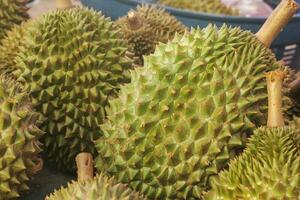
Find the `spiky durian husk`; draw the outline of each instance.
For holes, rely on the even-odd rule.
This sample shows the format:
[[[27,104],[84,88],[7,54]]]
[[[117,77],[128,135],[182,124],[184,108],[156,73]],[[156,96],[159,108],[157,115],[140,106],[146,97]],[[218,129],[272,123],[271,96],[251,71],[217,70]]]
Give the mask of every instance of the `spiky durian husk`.
[[[0,0],[0,39],[1,39],[6,35],[6,31],[9,31],[14,25],[19,24],[23,21],[29,18],[29,14],[28,16],[27,11],[28,10],[26,6],[27,2],[27,0]]]
[[[26,28],[27,27],[29,23],[28,22],[21,25],[15,26],[9,31],[7,32],[7,36],[4,37],[0,42],[1,43],[0,48],[0,74],[6,73],[11,74],[12,72],[16,70],[16,61],[15,59],[20,51],[20,48],[24,48],[24,42],[23,38],[25,34]]]
[[[91,180],[83,182],[75,182],[69,183],[67,187],[61,189],[46,197],[46,200],[140,200],[145,199],[139,193],[135,192],[130,189],[125,185],[117,182],[114,178],[110,178],[106,176],[101,173],[95,177]]]
[[[239,13],[237,9],[229,7],[223,3],[219,0],[183,0],[159,0],[160,3],[169,6],[177,8],[185,9],[200,12],[229,15],[239,15]]]
[[[74,9],[52,11],[32,23],[24,38],[26,45],[20,52],[16,60],[18,70],[14,73],[19,82],[23,82],[30,94],[37,110],[47,119],[41,126],[42,130],[46,133],[43,139],[46,151],[50,161],[55,167],[64,170],[75,170],[74,157],[80,152],[86,152],[95,153],[95,149],[92,141],[102,134],[97,130],[106,115],[105,109],[108,99],[115,97],[120,85],[129,81],[129,75],[128,71],[132,66],[131,60],[126,57],[126,45],[119,35],[119,30],[110,19],[106,18],[100,13],[84,8],[72,8]]]
[[[214,179],[212,183],[212,190],[207,195],[205,199],[210,200],[214,200],[218,199],[223,200],[244,199],[251,200],[255,200],[259,199],[264,200],[279,200],[286,199],[295,200],[300,198],[300,153],[299,149],[300,139],[300,132],[296,129],[290,127],[276,128],[270,128],[262,127],[255,131],[254,135],[250,138],[246,149],[242,155],[232,161],[229,166],[229,170],[224,171],[219,174],[218,178]]]
[[[162,9],[154,6],[145,5],[137,7],[136,11],[129,11],[131,12],[135,12],[136,20],[139,20],[140,27],[136,29],[132,28],[129,19],[127,15],[117,20],[117,24],[121,29],[124,37],[130,47],[133,51],[135,55],[138,59],[136,64],[141,65],[143,64],[143,56],[148,55],[154,52],[156,45],[160,42],[166,43],[174,37],[176,32],[180,33],[184,33],[186,27],[173,16],[166,12]]]
[[[40,151],[38,144],[38,140],[43,133],[37,128],[40,118],[38,114],[33,111],[27,95],[21,86],[10,78],[6,76],[0,76],[0,200],[14,199],[19,197],[20,193],[29,189],[27,183],[35,168],[38,154]]]
[[[99,154],[95,166],[101,171],[105,171],[136,190],[141,191],[150,199],[200,199],[202,192],[208,189],[210,177],[216,175],[240,149],[244,147],[246,136],[251,133],[255,125],[263,125],[266,121],[267,90],[265,78],[265,72],[279,68],[273,53],[268,49],[251,33],[235,28],[231,29],[224,25],[219,31],[214,25],[202,30],[198,29],[186,33],[182,36],[176,36],[172,42],[158,45],[154,54],[146,57],[144,67],[135,69],[132,73],[132,82],[121,88],[118,99],[110,101],[110,108],[108,112],[108,119],[101,128],[105,135],[95,143]]]

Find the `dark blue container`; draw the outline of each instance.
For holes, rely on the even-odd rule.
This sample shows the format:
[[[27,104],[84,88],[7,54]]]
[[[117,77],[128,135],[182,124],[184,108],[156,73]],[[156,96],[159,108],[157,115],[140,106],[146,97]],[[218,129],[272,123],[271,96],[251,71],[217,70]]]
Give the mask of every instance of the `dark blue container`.
[[[210,14],[204,13],[192,12],[180,9],[169,7],[165,7],[166,11],[174,15],[187,26],[197,26],[204,27],[211,23],[216,24],[218,27],[225,23],[231,26],[238,26],[245,30],[249,30],[253,32],[257,32],[262,25],[266,19],[264,18],[249,18],[237,16],[227,16]],[[294,68],[300,69],[300,13],[298,12],[273,43],[272,48],[276,54],[278,59],[282,59],[288,64]],[[155,0],[81,0],[83,4],[89,7],[92,7],[97,10],[102,10],[103,14],[112,18],[112,19],[116,19],[127,14],[130,9],[134,9],[138,4],[145,3],[155,3]],[[299,2],[300,4],[300,0],[296,0]]]

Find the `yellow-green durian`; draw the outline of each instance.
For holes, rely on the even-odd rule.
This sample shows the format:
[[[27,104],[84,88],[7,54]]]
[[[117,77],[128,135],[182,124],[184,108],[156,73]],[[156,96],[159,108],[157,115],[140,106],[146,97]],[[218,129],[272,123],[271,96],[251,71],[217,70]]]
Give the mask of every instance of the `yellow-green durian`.
[[[173,16],[166,12],[162,9],[154,6],[144,5],[143,6],[139,6],[134,10],[129,11],[128,15],[120,18],[116,21],[117,25],[122,29],[122,33],[130,48],[133,52],[137,58],[136,64],[141,65],[143,64],[143,56],[153,53],[156,46],[159,42],[165,43],[172,39],[175,35],[175,33],[184,33],[186,27],[179,21]]]
[[[221,2],[221,0],[159,0],[159,3],[169,6],[177,8],[200,12],[210,13],[228,15],[239,15],[239,13],[237,9],[233,8],[230,7]]]

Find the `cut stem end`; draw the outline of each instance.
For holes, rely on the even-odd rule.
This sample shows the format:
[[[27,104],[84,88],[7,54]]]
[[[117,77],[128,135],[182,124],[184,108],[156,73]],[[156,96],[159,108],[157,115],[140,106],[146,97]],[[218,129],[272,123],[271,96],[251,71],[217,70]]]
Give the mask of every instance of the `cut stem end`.
[[[70,1],[72,0],[56,0],[56,8],[59,9],[66,9],[74,7],[73,6],[72,2]]]
[[[142,19],[141,18],[138,13],[134,12],[135,11],[131,11],[129,12],[127,17],[129,26],[131,30],[136,30],[142,27],[143,23]]]
[[[83,181],[91,180],[93,177],[93,158],[91,154],[89,153],[81,153],[76,156],[76,161],[78,172],[77,170],[78,177],[78,181],[82,182]]]
[[[281,2],[280,3],[268,18],[264,24],[261,28],[256,34],[257,38],[267,47],[271,47],[270,46],[273,41],[286,25],[293,16],[297,10],[299,8],[297,3],[293,0],[281,0]]]

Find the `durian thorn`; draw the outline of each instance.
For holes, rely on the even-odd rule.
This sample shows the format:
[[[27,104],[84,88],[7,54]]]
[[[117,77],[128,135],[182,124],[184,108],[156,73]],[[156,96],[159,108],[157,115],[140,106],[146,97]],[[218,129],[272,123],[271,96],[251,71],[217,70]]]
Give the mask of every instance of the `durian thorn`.
[[[271,14],[263,25],[260,29],[256,34],[257,38],[267,47],[271,47],[270,46],[273,41],[286,25],[293,16],[298,8],[298,4],[293,0],[281,0],[281,2]]]
[[[142,27],[143,23],[142,19],[141,18],[138,13],[137,13],[134,11],[130,11],[128,14],[127,19],[128,17],[128,23],[131,30],[136,30]]]
[[[79,181],[81,182],[89,180],[93,178],[93,159],[92,154],[88,153],[80,153],[76,156],[75,160],[76,159],[77,170],[78,180]]]
[[[291,96],[295,99],[300,103],[300,76],[298,76],[294,81],[289,84],[290,92]]]
[[[42,158],[38,156],[34,157],[36,158],[33,158],[34,163],[36,163],[29,171],[28,173],[32,175],[38,174],[43,168],[44,164],[44,162]]]
[[[73,7],[73,5],[71,1],[72,0],[56,0],[56,8],[59,9],[67,9]]]
[[[268,99],[268,119],[267,126],[270,127],[280,127],[284,126],[284,120],[282,112],[282,88],[283,80],[286,74],[283,70],[278,70],[271,72],[267,73],[266,77],[267,81]]]

